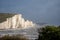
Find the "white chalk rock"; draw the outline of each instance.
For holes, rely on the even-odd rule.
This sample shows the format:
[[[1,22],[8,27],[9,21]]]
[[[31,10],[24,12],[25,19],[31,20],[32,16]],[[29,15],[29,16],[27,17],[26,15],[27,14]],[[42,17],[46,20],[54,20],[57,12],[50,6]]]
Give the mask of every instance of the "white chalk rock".
[[[25,19],[21,17],[23,16],[21,14],[17,14],[9,18],[6,18],[6,21],[1,22],[0,25],[0,29],[7,29],[12,28],[10,29],[15,28],[13,29],[18,28],[22,28],[33,27],[34,25],[35,24],[31,21],[27,20],[25,22]],[[10,15],[12,15],[11,13]]]

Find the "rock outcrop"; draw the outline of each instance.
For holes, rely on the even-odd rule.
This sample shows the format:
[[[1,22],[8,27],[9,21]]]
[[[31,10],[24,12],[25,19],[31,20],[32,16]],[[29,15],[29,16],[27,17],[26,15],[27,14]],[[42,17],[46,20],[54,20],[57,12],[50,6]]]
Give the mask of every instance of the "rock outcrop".
[[[12,28],[10,29],[17,28],[22,28],[33,27],[34,25],[34,23],[32,21],[26,20],[24,18],[23,19],[21,14],[10,14],[6,13],[8,14],[4,13],[6,14],[1,13],[0,16],[0,29],[8,29]]]

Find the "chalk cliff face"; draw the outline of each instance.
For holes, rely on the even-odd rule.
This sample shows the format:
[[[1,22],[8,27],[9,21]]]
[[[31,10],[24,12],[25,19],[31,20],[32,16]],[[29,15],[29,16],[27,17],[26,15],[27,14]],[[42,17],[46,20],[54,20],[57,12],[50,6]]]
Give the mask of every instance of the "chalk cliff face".
[[[27,20],[25,21],[25,19],[24,18],[23,19],[21,14],[13,14],[13,15],[12,14],[7,15],[7,16],[12,15],[11,17],[7,17],[5,18],[5,21],[0,22],[0,29],[8,29],[11,28],[12,29],[12,28],[27,28],[27,27],[33,27],[34,26],[34,23],[32,21]],[[4,19],[4,17],[0,17],[0,19]],[[0,15],[0,16],[2,16]],[[6,16],[6,15],[5,15]],[[1,21],[1,20],[0,21]]]

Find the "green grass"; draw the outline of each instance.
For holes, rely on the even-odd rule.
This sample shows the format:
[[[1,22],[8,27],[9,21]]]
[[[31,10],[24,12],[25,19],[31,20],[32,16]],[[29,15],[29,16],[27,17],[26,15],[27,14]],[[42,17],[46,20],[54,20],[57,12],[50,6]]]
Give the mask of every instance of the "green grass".
[[[0,23],[6,21],[6,19],[11,17],[17,14],[7,13],[0,13]]]
[[[47,26],[43,27],[39,29],[38,30],[39,35],[38,40],[60,40],[60,26]]]
[[[2,37],[0,37],[0,40],[28,40],[23,36],[19,36],[21,35],[12,36],[6,35]]]

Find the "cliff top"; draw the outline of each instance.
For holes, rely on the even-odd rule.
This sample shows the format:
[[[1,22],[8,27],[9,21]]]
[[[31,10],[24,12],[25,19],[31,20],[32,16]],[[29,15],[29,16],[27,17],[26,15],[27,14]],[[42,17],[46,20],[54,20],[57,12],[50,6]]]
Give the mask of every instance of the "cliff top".
[[[15,15],[17,15],[17,13],[0,13],[0,23],[7,20],[5,19],[8,18],[9,18]]]

